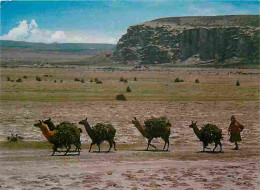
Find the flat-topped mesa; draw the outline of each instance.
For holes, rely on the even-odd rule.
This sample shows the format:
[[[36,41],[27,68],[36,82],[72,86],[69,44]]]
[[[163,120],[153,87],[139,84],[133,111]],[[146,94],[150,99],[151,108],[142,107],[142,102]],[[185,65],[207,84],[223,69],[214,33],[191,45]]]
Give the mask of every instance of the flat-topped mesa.
[[[259,38],[260,22],[259,15],[231,15],[229,16],[218,16],[196,17],[179,17],[163,18],[150,21],[135,26],[131,26],[127,29],[127,33],[123,35],[117,44],[116,50],[112,57],[116,60],[124,62],[134,62],[144,64],[150,64],[173,63],[173,64],[209,62],[217,64],[232,59],[241,64],[248,63],[253,63],[259,61]]]

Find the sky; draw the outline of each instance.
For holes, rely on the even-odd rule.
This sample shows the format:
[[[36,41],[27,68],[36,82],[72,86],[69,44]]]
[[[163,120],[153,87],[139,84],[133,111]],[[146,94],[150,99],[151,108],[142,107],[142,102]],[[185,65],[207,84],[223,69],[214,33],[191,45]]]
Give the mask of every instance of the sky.
[[[164,17],[189,16],[204,16],[227,15],[243,15],[250,14],[259,15],[259,10],[260,2],[248,0],[247,1],[207,0],[140,0],[124,1],[120,0],[94,1],[32,1],[16,1],[1,1],[1,24],[0,39],[5,40],[12,40],[32,42],[55,43],[107,43],[116,44],[122,35],[126,33],[128,27],[132,25],[139,24],[151,20]]]

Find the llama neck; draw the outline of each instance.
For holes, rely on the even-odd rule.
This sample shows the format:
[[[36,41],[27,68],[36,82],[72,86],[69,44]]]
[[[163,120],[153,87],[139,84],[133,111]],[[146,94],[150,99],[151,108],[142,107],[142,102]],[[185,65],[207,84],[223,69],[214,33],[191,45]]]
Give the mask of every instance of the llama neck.
[[[87,121],[86,123],[85,121],[84,126],[86,130],[86,131],[91,139],[93,138],[93,130]]]
[[[141,134],[145,137],[146,136],[143,126],[139,123],[141,122],[137,121],[134,123],[135,126]]]
[[[201,134],[199,129],[196,125],[192,127],[194,132],[199,139],[201,139]]]
[[[41,128],[42,134],[48,139],[51,135],[52,137],[53,133],[49,131],[46,125],[40,125],[40,130]]]
[[[47,124],[47,125],[50,130],[54,130],[56,128],[53,122],[51,121],[50,120]]]

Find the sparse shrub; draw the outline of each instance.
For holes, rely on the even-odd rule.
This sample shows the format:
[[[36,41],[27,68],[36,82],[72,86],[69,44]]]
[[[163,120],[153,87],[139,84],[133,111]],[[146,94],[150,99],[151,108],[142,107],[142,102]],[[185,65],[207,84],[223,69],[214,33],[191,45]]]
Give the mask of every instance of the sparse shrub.
[[[240,83],[237,79],[236,86],[240,86]]]
[[[199,79],[197,79],[196,78],[195,83],[200,83]]]
[[[128,80],[126,79],[124,79],[124,83],[128,83]]]
[[[7,81],[11,81],[10,77],[9,76],[5,77],[7,78]]]
[[[80,82],[82,83],[85,83],[85,80],[83,79],[82,78]]]
[[[11,82],[14,82],[14,80],[11,80]]]
[[[134,81],[137,81],[137,79],[138,78],[134,77]]]
[[[116,96],[116,100],[119,100],[126,101],[126,98],[124,94],[120,94]]]
[[[25,76],[22,77],[25,79],[29,78],[25,75]]]
[[[36,81],[39,81],[40,83],[41,79],[39,76],[38,76],[36,76]]]
[[[96,82],[96,84],[103,84],[103,82],[99,80],[99,81]]]
[[[55,83],[58,81],[54,80],[54,84]]]
[[[81,79],[75,78],[74,81],[79,82],[80,80]]]
[[[90,81],[91,82],[93,82],[92,78]]]
[[[119,82],[124,82],[125,81],[123,77],[120,77]]]
[[[64,80],[60,80],[61,84],[63,81]]]
[[[7,138],[8,142],[15,142],[25,139],[17,134],[14,136],[12,133],[10,137],[9,135]]]
[[[22,80],[23,79],[19,78],[15,81],[18,82],[22,82]]]
[[[131,90],[129,86],[126,88],[126,92],[131,92]]]
[[[179,79],[178,77],[173,81],[176,82],[184,82],[184,80],[183,79]]]
[[[98,83],[97,82],[100,80],[98,78],[94,78],[94,82]]]

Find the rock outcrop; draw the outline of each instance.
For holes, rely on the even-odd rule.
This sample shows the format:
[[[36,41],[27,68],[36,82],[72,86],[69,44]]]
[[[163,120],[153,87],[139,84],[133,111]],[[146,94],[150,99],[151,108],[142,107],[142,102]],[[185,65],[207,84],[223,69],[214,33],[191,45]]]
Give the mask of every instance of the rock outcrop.
[[[237,15],[232,16],[221,16],[199,17],[180,17],[164,18],[151,21],[142,24],[129,27],[127,31],[118,42],[113,57],[116,60],[126,62],[134,62],[144,64],[177,63],[175,62],[181,63],[191,58],[196,58],[198,62],[203,62],[211,60],[212,62],[217,63],[233,58],[249,62],[255,62],[259,61],[259,38],[260,36],[259,15]]]

